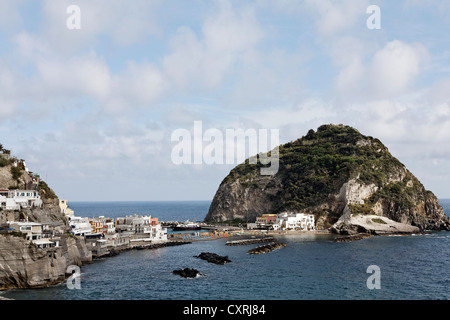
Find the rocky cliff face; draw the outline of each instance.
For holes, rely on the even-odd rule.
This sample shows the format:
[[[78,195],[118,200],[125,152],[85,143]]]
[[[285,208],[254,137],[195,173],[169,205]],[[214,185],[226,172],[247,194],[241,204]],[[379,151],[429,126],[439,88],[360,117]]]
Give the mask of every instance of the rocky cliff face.
[[[4,290],[12,288],[35,288],[44,287],[65,281],[67,267],[70,265],[76,265],[81,266],[92,261],[92,257],[82,241],[69,237],[70,238],[63,237],[61,247],[50,249],[39,249],[31,243],[20,237],[9,235],[0,235],[0,290]]]
[[[247,162],[234,168],[222,182],[213,200],[205,221],[224,221],[238,219],[245,221],[254,221],[256,217],[264,214],[291,211],[311,213],[315,215],[316,227],[326,229],[341,233],[350,233],[365,230],[371,232],[380,225],[363,223],[355,224],[358,216],[377,216],[386,218],[385,224],[392,220],[392,232],[400,232],[399,224],[403,224],[406,230],[413,230],[407,226],[417,227],[414,230],[450,230],[450,221],[445,215],[437,199],[432,192],[426,190],[420,182],[403,164],[390,154],[387,148],[377,139],[363,135],[351,127],[340,125],[325,125],[318,128],[317,132],[311,130],[302,138],[279,147],[280,163],[279,171],[273,176],[259,176],[260,164],[254,165]]]

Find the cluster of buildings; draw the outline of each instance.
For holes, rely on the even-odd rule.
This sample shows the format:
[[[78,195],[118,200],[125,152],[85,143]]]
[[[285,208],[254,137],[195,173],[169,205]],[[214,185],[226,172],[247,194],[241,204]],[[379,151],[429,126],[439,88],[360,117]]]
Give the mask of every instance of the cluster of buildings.
[[[71,227],[71,234],[77,236],[84,236],[87,246],[92,252],[94,256],[103,256],[114,250],[115,251],[132,247],[146,245],[150,243],[164,242],[167,241],[167,228],[163,228],[157,218],[145,215],[132,215],[115,219],[102,216],[95,218],[88,218],[75,216],[73,212],[67,205],[66,200],[61,200],[60,204],[61,212],[65,214]]]
[[[247,223],[247,229],[262,229],[285,230],[291,230],[310,231],[315,230],[315,226],[314,215],[310,214],[291,212],[285,212],[278,214],[265,214],[261,216],[256,218],[256,223]]]
[[[167,241],[167,228],[163,228],[158,219],[150,216],[135,215],[114,219],[101,216],[97,218],[87,218],[75,216],[73,210],[68,207],[66,200],[60,200],[60,207],[61,211],[67,218],[71,228],[70,233],[75,236],[83,236],[86,241],[87,248],[92,251],[93,256],[101,256],[107,254],[112,250],[118,250],[147,244]],[[47,249],[59,247],[61,239],[61,230],[54,230],[53,226],[49,224],[25,221],[9,221],[4,225],[0,226],[0,232],[20,232],[29,241],[35,244],[38,248]],[[21,195],[22,191],[14,190],[19,193],[18,197],[26,197],[34,199],[37,195]]]

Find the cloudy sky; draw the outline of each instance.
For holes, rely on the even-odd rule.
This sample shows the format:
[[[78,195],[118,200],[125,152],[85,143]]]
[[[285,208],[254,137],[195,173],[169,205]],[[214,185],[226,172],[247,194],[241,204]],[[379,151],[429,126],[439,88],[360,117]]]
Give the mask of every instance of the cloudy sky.
[[[129,1],[115,0],[42,1],[28,0],[0,1],[0,143],[20,158],[26,159],[28,167],[45,178],[59,196],[70,201],[117,200],[211,200],[220,183],[234,165],[174,164],[170,154],[176,143],[170,140],[175,129],[184,128],[193,132],[194,121],[202,121],[203,129],[278,129],[280,144],[294,140],[325,123],[341,123],[353,126],[363,134],[377,137],[438,197],[450,199],[450,45],[448,34],[450,27],[450,4],[442,1],[288,0],[220,1],[200,0]],[[366,9],[372,4],[380,7],[381,29],[369,29],[366,24],[371,15]],[[67,8],[72,5],[78,5],[80,16]]]

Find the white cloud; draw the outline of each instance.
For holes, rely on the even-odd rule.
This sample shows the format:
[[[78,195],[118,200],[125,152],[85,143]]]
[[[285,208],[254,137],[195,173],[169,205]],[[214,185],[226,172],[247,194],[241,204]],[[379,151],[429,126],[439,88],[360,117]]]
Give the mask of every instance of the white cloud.
[[[21,0],[15,1],[0,1],[0,28],[4,31],[10,32],[16,28],[21,26],[23,22],[18,9],[18,5],[22,5],[20,4],[24,2]]]
[[[365,27],[365,22],[366,10],[370,3],[366,0],[363,1],[359,0],[347,0],[343,1],[325,0],[307,0],[306,4],[313,9],[313,13],[317,18],[316,23],[319,34],[326,36],[333,36],[354,27],[359,21],[361,24],[360,28]]]
[[[70,96],[83,95],[87,95],[99,99],[103,99],[109,96],[111,92],[111,76],[108,65],[105,62],[94,55],[75,57],[69,60],[53,60],[42,58],[37,61],[36,65],[42,90],[47,94],[51,93],[57,96],[61,94]]]
[[[435,83],[431,86],[427,95],[428,100],[432,103],[438,104],[441,103],[450,103],[450,79],[441,79]]]
[[[184,13],[175,12],[177,4],[158,1],[77,1],[82,13],[82,30],[69,31],[66,27],[66,7],[74,1],[44,1],[35,26],[29,20],[4,48],[13,50],[2,55],[0,70],[0,131],[7,133],[13,129],[30,135],[26,138],[8,137],[14,144],[8,146],[34,162],[36,171],[45,170],[58,177],[57,185],[80,198],[84,191],[71,191],[74,181],[94,192],[102,185],[111,189],[117,184],[126,185],[139,192],[151,181],[165,181],[176,189],[180,178],[192,187],[187,197],[198,198],[196,182],[216,178],[218,183],[231,167],[186,166],[178,167],[170,162],[170,130],[177,126],[190,128],[194,120],[203,120],[205,128],[253,128],[280,129],[280,143],[295,139],[324,123],[342,123],[354,126],[362,132],[379,138],[393,148],[395,156],[413,163],[420,157],[447,168],[444,149],[450,149],[450,83],[446,78],[447,55],[440,51],[441,60],[436,63],[436,49],[418,35],[417,44],[403,34],[374,33],[366,28],[368,0],[358,1],[307,0],[303,2],[262,0],[250,3],[231,1],[202,2],[198,15],[174,21]],[[0,27],[14,30],[5,23],[20,24],[17,7],[1,2],[0,7]],[[439,69],[441,79],[428,81],[430,74]],[[159,183],[152,183],[152,191],[163,193]],[[427,66],[429,58],[438,66],[433,69]],[[18,111],[29,111],[26,119]],[[335,86],[329,91],[330,82]]]
[[[372,59],[368,75],[370,87],[376,95],[389,96],[405,93],[411,86],[419,75],[427,59],[428,55],[427,50],[422,46],[418,44],[409,44],[398,40],[394,40],[386,44],[384,48],[375,53]]]
[[[11,69],[5,66],[0,66],[0,121],[7,118],[12,115],[16,108],[17,104],[15,97],[17,93],[18,83]]]
[[[130,62],[125,70],[121,73],[113,75],[112,84],[112,90],[109,96],[105,98],[102,102],[106,111],[116,113],[137,110],[145,108],[151,108],[155,102],[165,94],[168,89],[168,84],[163,74],[153,65],[149,63],[140,63]]]
[[[337,96],[349,101],[367,102],[368,101],[399,97],[416,89],[414,86],[424,71],[429,60],[430,55],[427,49],[423,46],[419,44],[411,44],[397,40],[390,41],[382,48],[369,55],[362,47],[363,43],[355,39],[351,41],[340,41],[336,42],[333,52],[339,49],[343,51],[342,55],[347,55],[348,59],[340,58],[336,55],[335,60],[339,68],[339,72],[335,79],[335,86]]]
[[[200,37],[189,27],[182,27],[178,29],[178,33],[172,41],[173,52],[164,58],[164,68],[168,75],[178,86],[183,87],[199,84],[207,88],[214,88],[223,83],[224,78],[235,70],[236,64],[249,52],[255,47],[262,37],[263,33],[258,23],[253,9],[245,6],[236,9],[227,1],[220,1],[218,11],[211,17],[207,18],[203,25]]]
[[[43,11],[43,22],[42,33],[37,35],[42,41],[46,41],[52,48],[62,52],[69,52],[81,49],[86,45],[91,45],[96,43],[100,37],[104,36],[110,39],[116,44],[120,46],[125,46],[146,41],[148,37],[162,33],[158,26],[158,17],[157,12],[162,2],[158,0],[149,1],[143,0],[134,0],[131,6],[129,1],[121,0],[99,0],[95,1],[81,0],[76,2],[65,0],[56,2],[51,0],[44,0],[42,5]],[[80,9],[81,17],[81,30],[67,30],[66,21],[70,15],[66,12],[67,6],[76,4]]]

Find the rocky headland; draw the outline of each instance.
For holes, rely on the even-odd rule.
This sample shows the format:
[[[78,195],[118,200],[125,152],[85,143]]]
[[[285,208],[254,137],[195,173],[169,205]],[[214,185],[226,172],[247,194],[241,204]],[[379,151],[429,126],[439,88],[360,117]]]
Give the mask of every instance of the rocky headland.
[[[11,157],[3,152],[0,156],[0,189],[7,189],[12,190],[17,189],[37,191],[42,201],[42,206],[12,210],[0,209],[0,225],[4,225],[8,221],[24,221],[42,223],[49,225],[54,236],[58,238],[59,246],[45,249],[38,248],[34,243],[25,239],[25,235],[19,232],[0,232],[0,290],[15,288],[39,288],[59,283],[65,281],[67,267],[71,265],[81,266],[92,262],[92,252],[87,249],[84,239],[69,235],[70,227],[59,206],[59,200],[54,191],[42,180],[33,178],[29,171],[25,170],[24,162]]]
[[[300,212],[314,215],[317,230],[328,230],[340,234],[368,233],[373,234],[402,233],[410,233],[428,230],[450,230],[450,223],[436,197],[431,191],[426,190],[422,183],[396,158],[391,154],[386,146],[378,139],[362,134],[357,130],[346,125],[321,125],[316,131],[311,129],[306,135],[299,139],[279,146],[279,171],[271,176],[259,175],[262,164],[249,164],[248,160],[234,168],[219,186],[204,222],[242,221],[251,222],[263,214],[275,214],[287,211]]]

